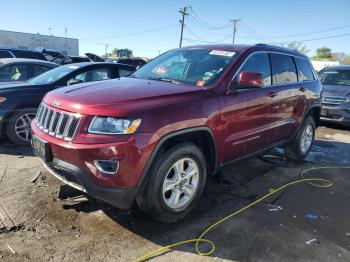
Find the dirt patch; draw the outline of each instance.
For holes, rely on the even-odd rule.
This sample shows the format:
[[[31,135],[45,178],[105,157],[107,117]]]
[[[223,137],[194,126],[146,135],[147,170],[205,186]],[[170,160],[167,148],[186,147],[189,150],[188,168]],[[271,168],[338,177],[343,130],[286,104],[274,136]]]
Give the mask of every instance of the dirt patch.
[[[297,179],[301,170],[307,167],[325,165],[350,165],[350,131],[321,126],[317,134],[318,139],[305,163],[299,164],[281,162],[271,163],[257,159],[246,160],[227,167],[217,176],[209,178],[203,195],[198,205],[190,215],[180,222],[170,225],[158,223],[145,216],[136,206],[128,211],[119,210],[99,201],[87,198],[63,200],[57,198],[60,183],[45,171],[35,180],[37,174],[42,168],[39,160],[31,154],[30,148],[14,147],[9,144],[0,147],[0,261],[130,261],[151,250],[178,241],[196,237],[210,224],[249,203],[267,191],[291,180]],[[300,260],[335,261],[350,261],[350,223],[348,218],[350,194],[348,189],[350,185],[350,177],[346,171],[333,170],[319,174],[334,180],[335,186],[331,189],[321,190],[302,185],[290,189],[249,210],[244,214],[218,228],[207,237],[216,242],[217,249],[212,257],[201,257],[196,254],[192,245],[182,246],[171,252],[154,259],[154,261],[233,261],[296,261]],[[271,211],[271,204],[280,206],[283,210]],[[309,213],[316,214],[317,219],[311,220],[305,217]],[[304,243],[313,239],[317,239],[308,245]]]

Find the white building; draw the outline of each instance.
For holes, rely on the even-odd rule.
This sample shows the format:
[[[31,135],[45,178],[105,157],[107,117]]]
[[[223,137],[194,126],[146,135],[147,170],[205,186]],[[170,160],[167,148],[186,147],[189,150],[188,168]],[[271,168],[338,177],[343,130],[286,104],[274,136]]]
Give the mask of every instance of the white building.
[[[311,60],[311,62],[314,68],[317,72],[321,70],[326,67],[331,66],[335,66],[339,65],[339,62],[337,61],[320,60]]]
[[[79,56],[79,43],[78,39],[61,37],[37,34],[8,31],[4,30],[0,30],[0,48],[18,48],[28,50],[33,50],[39,48],[51,49],[62,52],[64,54],[74,56]]]

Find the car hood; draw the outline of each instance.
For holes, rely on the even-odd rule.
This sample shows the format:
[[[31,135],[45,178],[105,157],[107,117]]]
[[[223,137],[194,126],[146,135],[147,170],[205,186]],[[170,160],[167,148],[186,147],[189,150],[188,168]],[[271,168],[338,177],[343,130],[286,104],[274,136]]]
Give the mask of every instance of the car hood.
[[[350,98],[350,86],[342,85],[323,85],[323,89],[322,94],[324,96],[340,96],[344,97],[349,96]]]
[[[153,107],[175,103],[183,102],[194,98],[188,94],[199,95],[204,88],[189,85],[177,84],[159,81],[133,78],[122,78],[118,79],[88,83],[65,87],[50,92],[45,96],[44,101],[47,105],[55,106],[59,105],[59,109],[66,110],[72,112],[88,115],[115,116],[129,116],[134,115],[140,112]]]

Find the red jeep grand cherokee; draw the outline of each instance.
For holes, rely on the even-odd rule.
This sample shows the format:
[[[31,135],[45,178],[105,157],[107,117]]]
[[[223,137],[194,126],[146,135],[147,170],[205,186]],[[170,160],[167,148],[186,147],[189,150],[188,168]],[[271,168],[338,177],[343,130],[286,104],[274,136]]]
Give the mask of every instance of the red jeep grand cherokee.
[[[141,209],[153,218],[165,222],[173,222],[185,216],[197,202],[204,187],[206,177],[225,164],[279,145],[284,145],[287,156],[301,161],[307,154],[311,147],[320,113],[320,101],[321,85],[306,56],[288,49],[259,44],[254,46],[236,45],[217,45],[188,47],[169,51],[156,58],[128,77],[112,80],[78,85],[58,89],[47,94],[38,110],[36,118],[32,123],[32,143],[35,154],[42,158],[49,172],[63,182],[122,209],[130,208],[136,200]]]

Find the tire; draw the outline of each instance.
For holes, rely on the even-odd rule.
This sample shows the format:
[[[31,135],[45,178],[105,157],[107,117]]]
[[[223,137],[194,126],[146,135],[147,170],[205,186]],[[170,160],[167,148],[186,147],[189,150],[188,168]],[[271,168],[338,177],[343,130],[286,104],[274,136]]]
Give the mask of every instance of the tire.
[[[189,213],[196,204],[199,199],[205,184],[207,172],[207,167],[205,158],[201,150],[195,145],[191,143],[181,143],[169,149],[163,156],[156,160],[153,164],[148,178],[145,182],[138,195],[136,200],[141,210],[154,219],[166,223],[171,223],[183,218]],[[176,170],[181,170],[181,165],[184,172],[176,172]],[[183,177],[178,174],[182,173]],[[177,182],[176,178],[180,179]]]
[[[30,145],[31,133],[30,127],[30,123],[35,117],[37,109],[21,109],[12,114],[8,120],[5,127],[5,131],[7,136],[11,141],[12,142],[18,145]],[[21,126],[23,127],[18,127]]]
[[[285,149],[285,153],[286,157],[292,160],[297,161],[303,161],[311,149],[313,141],[314,141],[316,126],[313,117],[309,116],[307,116],[304,120],[295,137],[287,146]]]

